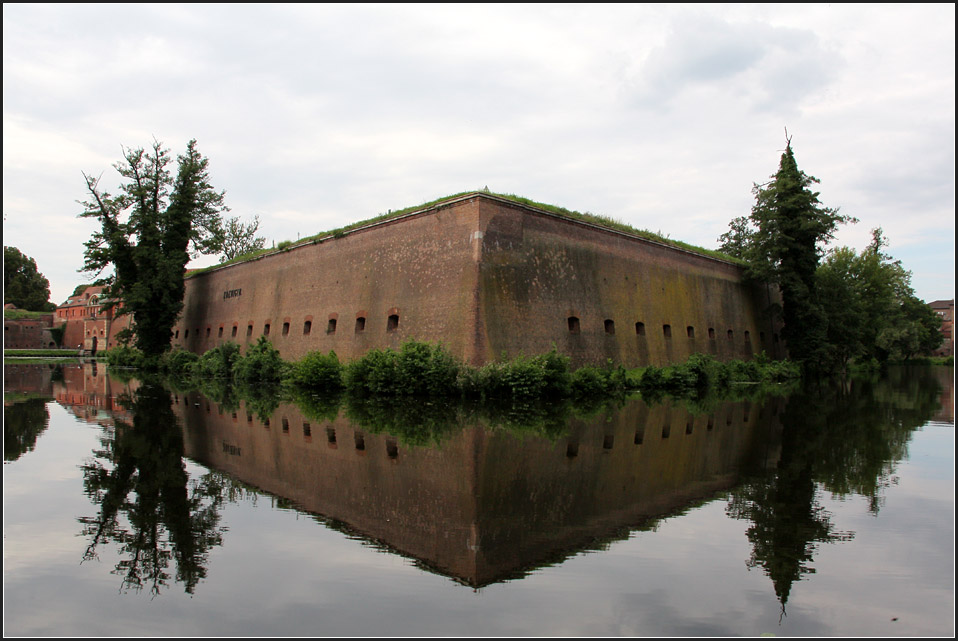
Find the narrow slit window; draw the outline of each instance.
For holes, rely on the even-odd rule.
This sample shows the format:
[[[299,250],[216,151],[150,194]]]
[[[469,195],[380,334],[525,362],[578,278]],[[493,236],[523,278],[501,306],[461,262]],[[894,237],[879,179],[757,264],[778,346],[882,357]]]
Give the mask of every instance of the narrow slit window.
[[[744,339],[746,343],[749,343],[750,341],[750,333],[747,329],[744,334]]]
[[[337,319],[333,318],[328,320],[327,333],[331,334],[336,332]]]
[[[613,319],[605,319],[604,324],[606,334],[614,335],[615,331],[615,327]]]
[[[189,329],[186,329],[185,331],[184,338],[188,338],[189,334]]]
[[[396,441],[391,440],[387,440],[386,447],[387,455],[389,459],[397,459],[398,455],[398,445]]]
[[[571,315],[568,319],[568,328],[570,333],[576,334],[580,332],[580,323],[579,318]]]
[[[218,329],[218,337],[220,338],[224,337],[223,336],[224,329],[221,325]]]
[[[311,437],[311,424],[308,422],[303,422],[303,433],[305,437]]]
[[[603,440],[603,450],[610,450],[613,448],[614,440],[614,435],[610,434],[605,434]]]
[[[728,340],[733,340],[733,330],[731,329],[730,328],[727,332],[727,336]]]
[[[666,324],[664,325],[663,326],[663,333],[665,338],[671,338],[672,334],[671,330],[671,326],[667,324]]]
[[[578,452],[578,443],[574,441],[570,441],[567,446],[567,450],[566,455],[569,458],[573,458],[577,456]]]
[[[178,328],[175,332],[175,338],[178,339],[179,337],[179,332]]]
[[[211,329],[212,328],[208,327],[206,329],[206,337],[209,338],[211,333]]]
[[[237,336],[238,328],[235,324],[232,328],[231,333],[231,337],[235,338]]]
[[[290,323],[288,322],[284,322],[282,328],[282,335],[286,337],[289,333]]]
[[[311,332],[311,321],[308,320],[304,322],[303,333],[305,335],[309,335]]]
[[[387,323],[387,332],[393,332],[397,330],[399,325],[399,317],[396,313],[388,316]]]
[[[711,341],[715,339],[715,332],[714,328],[710,327],[709,329],[708,327],[708,337]]]
[[[365,328],[366,321],[365,317],[357,317],[355,325],[355,332],[358,333],[364,332]]]
[[[694,331],[694,327],[692,326],[688,326],[687,329],[687,334],[688,338],[694,338],[695,336]]]
[[[270,324],[268,323],[267,322],[264,326],[264,335],[269,335],[270,333]]]
[[[253,325],[251,324],[249,324],[247,330],[247,337],[251,337],[253,332]]]
[[[645,335],[645,326],[643,322],[636,322],[635,325],[635,331],[637,335]]]
[[[365,446],[364,435],[361,433],[355,433],[354,438],[355,449],[358,451],[365,451]]]

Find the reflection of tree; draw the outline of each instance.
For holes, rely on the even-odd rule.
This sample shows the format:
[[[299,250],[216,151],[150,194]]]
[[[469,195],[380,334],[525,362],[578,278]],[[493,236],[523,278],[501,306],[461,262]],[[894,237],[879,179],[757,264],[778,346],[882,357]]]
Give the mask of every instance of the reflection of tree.
[[[4,461],[14,461],[20,458],[25,453],[34,449],[39,435],[48,427],[49,415],[46,405],[46,399],[40,398],[34,398],[4,406]]]
[[[835,533],[828,513],[816,503],[816,491],[808,466],[795,462],[780,468],[777,474],[749,481],[733,492],[727,509],[731,517],[752,521],[746,534],[753,547],[748,567],[762,567],[771,579],[784,613],[792,583],[815,571],[811,566],[816,543],[850,539],[854,534]]]
[[[933,376],[914,373],[904,379],[897,371],[879,381],[856,380],[842,387],[802,390],[790,398],[782,418],[783,428],[782,454],[777,470],[770,474],[756,476],[732,492],[727,509],[730,516],[751,521],[747,534],[753,548],[749,567],[762,567],[771,579],[784,610],[792,584],[806,574],[813,573],[812,562],[817,543],[850,540],[855,534],[836,531],[818,498],[819,488],[837,495],[858,494],[869,498],[870,510],[877,515],[882,501],[881,492],[891,484],[895,464],[907,455],[907,444],[912,432],[930,419],[937,407],[940,385]]]
[[[84,559],[97,558],[97,547],[106,542],[116,543],[125,558],[118,563],[115,573],[123,576],[123,587],[138,590],[147,586],[154,595],[169,584],[171,561],[175,562],[175,580],[184,584],[186,592],[191,593],[206,574],[206,565],[210,548],[221,544],[223,529],[219,527],[220,510],[226,493],[225,482],[219,475],[209,474],[193,481],[188,478],[183,461],[183,440],[172,409],[170,393],[154,382],[144,382],[128,401],[133,414],[133,425],[120,422],[101,439],[102,449],[94,451],[94,459],[82,466],[86,494],[101,508],[97,517],[81,517],[83,535],[91,538]]]

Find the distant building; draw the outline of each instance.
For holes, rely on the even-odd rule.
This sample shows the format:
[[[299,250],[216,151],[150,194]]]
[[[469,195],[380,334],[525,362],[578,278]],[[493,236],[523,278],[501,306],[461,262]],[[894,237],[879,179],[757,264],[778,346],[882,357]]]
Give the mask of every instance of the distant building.
[[[65,326],[62,342],[62,347],[78,348],[91,353],[116,346],[112,335],[121,328],[114,320],[115,309],[104,309],[106,301],[103,297],[105,286],[99,285],[90,285],[71,296],[56,309],[54,323],[58,326]],[[125,320],[122,325],[126,325]]]
[[[938,300],[928,303],[939,316],[942,322],[941,328],[942,338],[942,343],[933,353],[934,356],[953,356],[954,352],[954,340],[952,328],[953,324],[954,299],[948,300]]]

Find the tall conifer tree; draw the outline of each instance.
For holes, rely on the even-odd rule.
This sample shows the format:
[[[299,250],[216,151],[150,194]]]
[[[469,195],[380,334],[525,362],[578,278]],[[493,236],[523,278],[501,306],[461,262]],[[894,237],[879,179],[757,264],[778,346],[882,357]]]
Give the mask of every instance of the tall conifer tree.
[[[827,360],[827,320],[815,290],[815,275],[827,241],[833,238],[837,225],[853,220],[821,204],[818,193],[810,188],[820,180],[803,172],[798,168],[788,137],[786,150],[782,154],[778,171],[767,184],[754,186],[755,202],[749,219],[756,229],[744,254],[753,276],[779,284],[782,295],[783,334],[791,357],[810,369],[821,369]]]

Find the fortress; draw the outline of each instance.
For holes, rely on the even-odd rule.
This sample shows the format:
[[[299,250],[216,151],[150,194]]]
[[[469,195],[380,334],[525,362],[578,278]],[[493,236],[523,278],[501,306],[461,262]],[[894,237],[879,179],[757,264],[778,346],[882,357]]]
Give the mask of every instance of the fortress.
[[[554,346],[576,365],[605,363],[608,359],[630,367],[680,361],[697,352],[710,353],[721,359],[746,358],[762,350],[775,357],[785,356],[775,325],[761,313],[770,303],[767,290],[744,285],[740,266],[593,224],[554,214],[495,195],[475,191],[402,216],[318,240],[309,241],[242,263],[216,268],[187,277],[184,310],[174,331],[173,345],[201,353],[229,339],[246,346],[265,334],[286,360],[298,359],[310,351],[335,351],[341,359],[351,360],[374,348],[398,347],[407,339],[441,343],[465,362],[476,366],[499,358],[544,353]]]
[[[743,268],[733,263],[566,216],[484,192],[475,192],[446,199],[412,212],[336,234],[306,240],[243,262],[187,274],[184,308],[172,335],[172,346],[200,353],[231,340],[244,348],[265,335],[286,360],[297,360],[310,351],[334,351],[342,360],[352,360],[375,348],[397,348],[407,339],[440,343],[465,363],[478,366],[498,358],[545,353],[554,346],[576,366],[614,362],[630,367],[683,361],[696,352],[709,353],[722,360],[746,359],[763,350],[777,359],[786,356],[777,325],[763,313],[778,292],[743,283]],[[115,332],[127,323],[123,318],[100,330],[100,348],[113,346]]]

